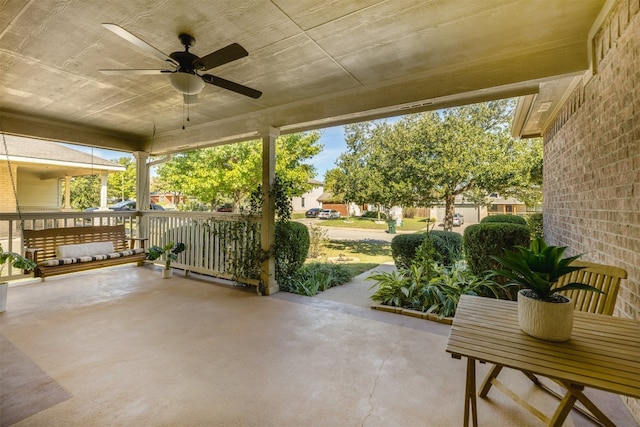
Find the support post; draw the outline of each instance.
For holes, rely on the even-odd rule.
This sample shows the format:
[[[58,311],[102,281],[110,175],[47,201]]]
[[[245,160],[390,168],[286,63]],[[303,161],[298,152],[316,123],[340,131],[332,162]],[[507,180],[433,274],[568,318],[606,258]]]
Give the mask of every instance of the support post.
[[[108,210],[108,174],[106,173],[102,173],[101,176],[100,200],[100,205],[99,210],[103,211]]]
[[[261,133],[262,137],[262,180],[263,202],[261,222],[261,247],[264,252],[270,253],[269,258],[263,261],[261,271],[261,282],[264,287],[263,291],[265,295],[269,295],[279,291],[279,287],[275,278],[275,256],[273,252],[275,240],[275,201],[272,196],[270,191],[275,181],[275,149],[277,137],[279,136],[279,129],[270,127]]]
[[[149,170],[147,163],[149,156],[148,152],[137,151],[132,153],[136,160],[136,210],[150,210],[149,174]],[[146,223],[139,216],[137,219],[137,237],[142,238],[148,237],[148,233]]]
[[[65,175],[64,188],[65,191],[64,202],[63,210],[67,211],[71,211],[70,192],[70,188],[71,176],[69,175]]]

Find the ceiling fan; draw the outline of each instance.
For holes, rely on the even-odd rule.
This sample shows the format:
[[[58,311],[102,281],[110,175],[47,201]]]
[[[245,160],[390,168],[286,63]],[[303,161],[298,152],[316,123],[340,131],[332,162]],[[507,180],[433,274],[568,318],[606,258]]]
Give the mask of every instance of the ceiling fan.
[[[110,23],[103,23],[102,26],[119,36],[165,62],[167,69],[106,69],[98,70],[102,73],[112,75],[135,74],[168,74],[169,80],[174,89],[183,94],[185,104],[191,104],[197,101],[197,94],[203,90],[206,83],[210,84],[256,99],[261,96],[262,92],[234,82],[209,74],[200,73],[247,56],[248,52],[236,42],[202,57],[192,54],[189,50],[195,43],[195,38],[188,34],[182,33],[177,36],[186,50],[171,53],[167,55],[118,25]]]

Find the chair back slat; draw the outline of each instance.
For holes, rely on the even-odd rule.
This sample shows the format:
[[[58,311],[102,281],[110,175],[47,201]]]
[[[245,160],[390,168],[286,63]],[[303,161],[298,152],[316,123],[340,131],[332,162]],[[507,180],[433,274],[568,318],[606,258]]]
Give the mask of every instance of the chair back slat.
[[[587,284],[603,291],[605,293],[598,293],[581,290],[573,290],[561,292],[564,295],[572,299],[576,310],[600,314],[612,315],[614,310],[616,300],[621,280],[627,278],[627,273],[624,269],[613,266],[582,261],[574,261],[571,265],[581,266],[586,268],[564,276],[558,281],[554,287],[559,287],[574,282]]]

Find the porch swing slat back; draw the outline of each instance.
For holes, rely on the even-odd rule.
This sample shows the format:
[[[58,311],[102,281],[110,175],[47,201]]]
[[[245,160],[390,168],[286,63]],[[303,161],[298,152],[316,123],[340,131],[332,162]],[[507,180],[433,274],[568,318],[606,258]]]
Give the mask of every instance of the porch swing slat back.
[[[37,263],[58,258],[58,247],[64,245],[104,242],[112,242],[114,251],[119,252],[135,248],[135,241],[140,241],[143,249],[145,239],[127,238],[124,224],[111,226],[90,226],[55,228],[39,230],[23,230],[23,234],[25,250],[25,255]],[[38,266],[34,271],[34,276],[42,278],[55,275],[134,262],[141,266],[147,256],[144,252],[116,258],[95,260],[86,262],[48,266]]]

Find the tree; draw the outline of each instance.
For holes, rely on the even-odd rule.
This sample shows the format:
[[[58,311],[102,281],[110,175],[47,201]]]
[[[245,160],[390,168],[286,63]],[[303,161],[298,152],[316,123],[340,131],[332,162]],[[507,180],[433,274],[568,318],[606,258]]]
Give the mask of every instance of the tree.
[[[192,196],[210,205],[212,209],[222,202],[233,202],[235,212],[245,203],[247,198],[256,187],[261,184],[262,156],[262,147],[258,140],[209,148],[178,154],[171,160],[158,167],[158,176],[163,185],[188,196]],[[280,136],[276,143],[276,172],[282,179],[292,184],[291,195],[301,195],[312,187],[307,182],[315,176],[315,167],[304,162],[320,152],[323,147],[318,143],[320,132],[308,132]]]
[[[87,176],[80,176],[71,178],[70,183],[70,191],[71,207],[77,210],[83,210],[90,207],[100,206],[100,195],[101,181],[99,176],[95,175],[89,175]]]
[[[529,145],[524,148],[528,151],[523,155],[526,156],[525,162],[528,167],[527,169],[528,179],[525,180],[530,184],[520,186],[507,190],[506,194],[512,196],[521,201],[527,206],[528,210],[533,210],[542,204],[543,196],[542,188],[543,180],[543,143],[542,139],[533,139],[529,141]]]
[[[345,152],[340,155],[336,163],[338,167],[330,171],[325,178],[325,186],[335,197],[348,205],[351,201],[360,204],[368,203],[387,208],[402,202],[404,183],[396,179],[398,159],[392,155],[392,148],[397,142],[397,136],[393,131],[393,127],[385,122],[364,122],[345,126],[345,140],[347,148]]]
[[[406,116],[394,123],[362,123],[345,127],[347,150],[337,161],[339,172],[331,183],[331,189],[349,200],[362,200],[379,204],[386,207],[398,204],[406,206],[429,206],[442,201],[445,205],[445,229],[451,230],[455,197],[470,192],[479,196],[494,192],[515,192],[530,185],[531,178],[536,172],[530,165],[536,165],[541,153],[530,140],[516,140],[510,137],[508,131],[514,103],[507,100],[502,100]]]
[[[455,197],[475,189],[503,193],[529,184],[529,167],[527,162],[530,158],[529,141],[512,139],[508,131],[514,104],[508,100],[502,100],[453,108],[437,112],[430,112],[408,117],[400,121],[407,135],[405,142],[398,147],[399,155],[410,160],[401,170],[405,180],[412,183],[417,192],[445,203],[445,229],[451,230]]]
[[[117,199],[122,201],[135,199],[136,195],[136,164],[133,158],[129,157],[121,157],[116,161],[127,168],[122,172],[117,172],[109,174],[107,179],[108,197],[111,201]]]

